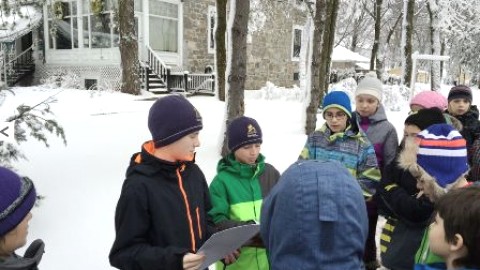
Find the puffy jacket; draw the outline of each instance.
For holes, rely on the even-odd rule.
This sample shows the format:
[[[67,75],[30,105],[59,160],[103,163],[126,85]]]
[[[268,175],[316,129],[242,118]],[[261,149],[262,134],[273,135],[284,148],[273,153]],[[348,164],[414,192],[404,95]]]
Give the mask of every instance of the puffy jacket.
[[[146,142],[142,148],[141,152],[133,155],[122,189],[115,213],[115,221],[116,237],[109,256],[111,265],[122,270],[167,270],[183,269],[182,265],[183,255],[188,252],[196,252],[214,231],[214,225],[207,213],[211,208],[208,186],[204,175],[197,165],[192,162],[173,163],[158,159],[152,155],[154,147],[152,142]]]
[[[230,154],[218,162],[217,174],[209,186],[212,203],[212,208],[209,213],[211,215],[219,230],[259,221],[262,201],[267,196],[271,189],[277,182],[280,176],[279,172],[271,165],[264,162],[265,158],[260,153],[255,165],[244,164],[236,161],[233,154]],[[269,269],[268,261],[265,249],[260,239],[254,239],[241,248],[241,254],[236,262],[227,266],[226,269],[232,270],[236,269],[240,270],[257,269]],[[219,262],[217,269],[222,269]]]
[[[38,266],[41,260],[44,253],[45,245],[43,241],[38,239],[33,241],[26,251],[23,257],[14,254],[4,260],[0,259],[0,270],[39,270]]]

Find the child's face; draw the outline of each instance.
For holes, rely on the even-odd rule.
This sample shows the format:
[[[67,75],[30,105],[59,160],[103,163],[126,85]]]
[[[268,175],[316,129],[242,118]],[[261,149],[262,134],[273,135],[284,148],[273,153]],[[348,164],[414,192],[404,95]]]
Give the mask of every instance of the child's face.
[[[439,256],[444,258],[448,256],[449,252],[449,244],[446,239],[444,227],[444,222],[437,212],[434,221],[429,228],[429,238],[430,248],[432,252]]]
[[[348,118],[346,113],[342,110],[337,108],[328,108],[324,113],[324,117],[326,121],[328,126],[333,133],[344,132],[347,126],[347,122]]]
[[[8,253],[12,253],[19,248],[23,247],[26,243],[26,241],[28,233],[28,224],[32,217],[32,213],[28,213],[20,223],[14,229],[7,233],[4,237],[4,242],[0,244],[4,245],[0,248]]]
[[[199,135],[198,131],[185,136],[171,144],[166,146],[171,157],[171,161],[192,161],[194,157],[195,149],[200,146]]]
[[[470,102],[465,98],[455,98],[457,99],[452,99],[448,104],[448,112],[454,116],[460,116],[464,114],[468,111],[470,106]]]
[[[424,109],[425,107],[422,106],[417,104],[414,104],[410,105],[411,112],[416,112],[420,110],[420,109]]]
[[[364,94],[360,94],[355,97],[356,105],[356,111],[363,117],[368,117],[372,115],[376,112],[379,105],[379,100],[373,96],[372,95]]]
[[[260,153],[261,148],[261,144],[259,143],[255,143],[257,144],[249,144],[242,147],[241,147],[234,152],[235,158],[238,162],[251,165],[255,164],[258,157]]]

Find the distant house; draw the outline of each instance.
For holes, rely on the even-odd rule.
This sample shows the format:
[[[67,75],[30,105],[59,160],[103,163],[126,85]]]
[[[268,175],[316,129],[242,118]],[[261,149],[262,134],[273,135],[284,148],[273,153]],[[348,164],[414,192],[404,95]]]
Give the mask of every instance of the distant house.
[[[36,69],[35,76],[36,80],[50,76],[62,76],[74,73],[80,88],[101,87],[119,89],[121,73],[119,47],[119,37],[116,25],[115,11],[118,4],[117,0],[46,0],[43,9],[43,27],[33,31],[33,35],[38,37],[38,42],[34,43]],[[186,78],[177,82],[180,89],[182,83],[192,83],[190,74],[203,74],[214,70],[214,30],[216,19],[215,0],[137,0],[135,4],[135,20],[141,66],[151,74],[144,74],[143,79],[159,76],[160,84],[164,87],[167,74]],[[246,89],[259,89],[268,81],[280,86],[290,87],[299,81],[299,60],[302,43],[303,27],[308,13],[302,1],[292,0],[295,6],[287,16],[280,2],[273,2],[274,8],[267,13],[255,14],[263,18],[262,23],[257,23],[256,28],[248,37],[248,47]],[[212,82],[210,73],[204,77]]]
[[[4,1],[2,4],[2,11],[0,15],[0,77],[2,85],[11,85],[15,83],[34,72],[34,61],[33,56],[34,40],[37,41],[37,37],[33,33],[41,24],[42,15],[39,5],[32,1]]]

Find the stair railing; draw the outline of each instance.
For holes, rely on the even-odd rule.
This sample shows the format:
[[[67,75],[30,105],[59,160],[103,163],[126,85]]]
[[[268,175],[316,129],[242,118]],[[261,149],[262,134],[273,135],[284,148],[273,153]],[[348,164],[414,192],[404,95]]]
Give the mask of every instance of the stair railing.
[[[170,89],[169,80],[171,72],[170,68],[161,60],[152,48],[148,45],[147,46],[147,58],[148,64],[150,67],[153,73],[155,73],[159,78],[163,80],[164,83],[167,87],[167,91],[168,91],[172,90]]]
[[[14,59],[9,59],[8,62],[4,62],[5,64],[3,70],[4,68],[4,80],[7,86],[9,86],[9,81],[8,81],[10,73],[10,72],[17,73],[18,73],[20,68],[24,67],[28,64],[33,64],[33,45],[32,45],[21,53],[13,58]],[[11,69],[12,70],[7,70],[7,69]]]

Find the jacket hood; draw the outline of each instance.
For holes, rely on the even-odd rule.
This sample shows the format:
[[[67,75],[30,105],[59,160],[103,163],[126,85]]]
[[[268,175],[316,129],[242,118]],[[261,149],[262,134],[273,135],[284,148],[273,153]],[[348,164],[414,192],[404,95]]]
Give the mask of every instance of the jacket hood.
[[[387,116],[385,112],[384,106],[381,104],[379,104],[379,106],[376,112],[372,115],[368,117],[369,120],[371,124],[383,121],[387,121]],[[358,113],[357,111],[354,115],[355,119],[356,118],[357,123],[360,123],[362,118]]]
[[[365,203],[360,186],[342,164],[336,161],[309,160],[298,161],[289,167],[284,173],[277,184],[265,200],[262,208],[261,233],[270,255],[272,269],[318,269],[319,264],[324,269],[361,269],[364,246],[368,232],[368,220]]]

